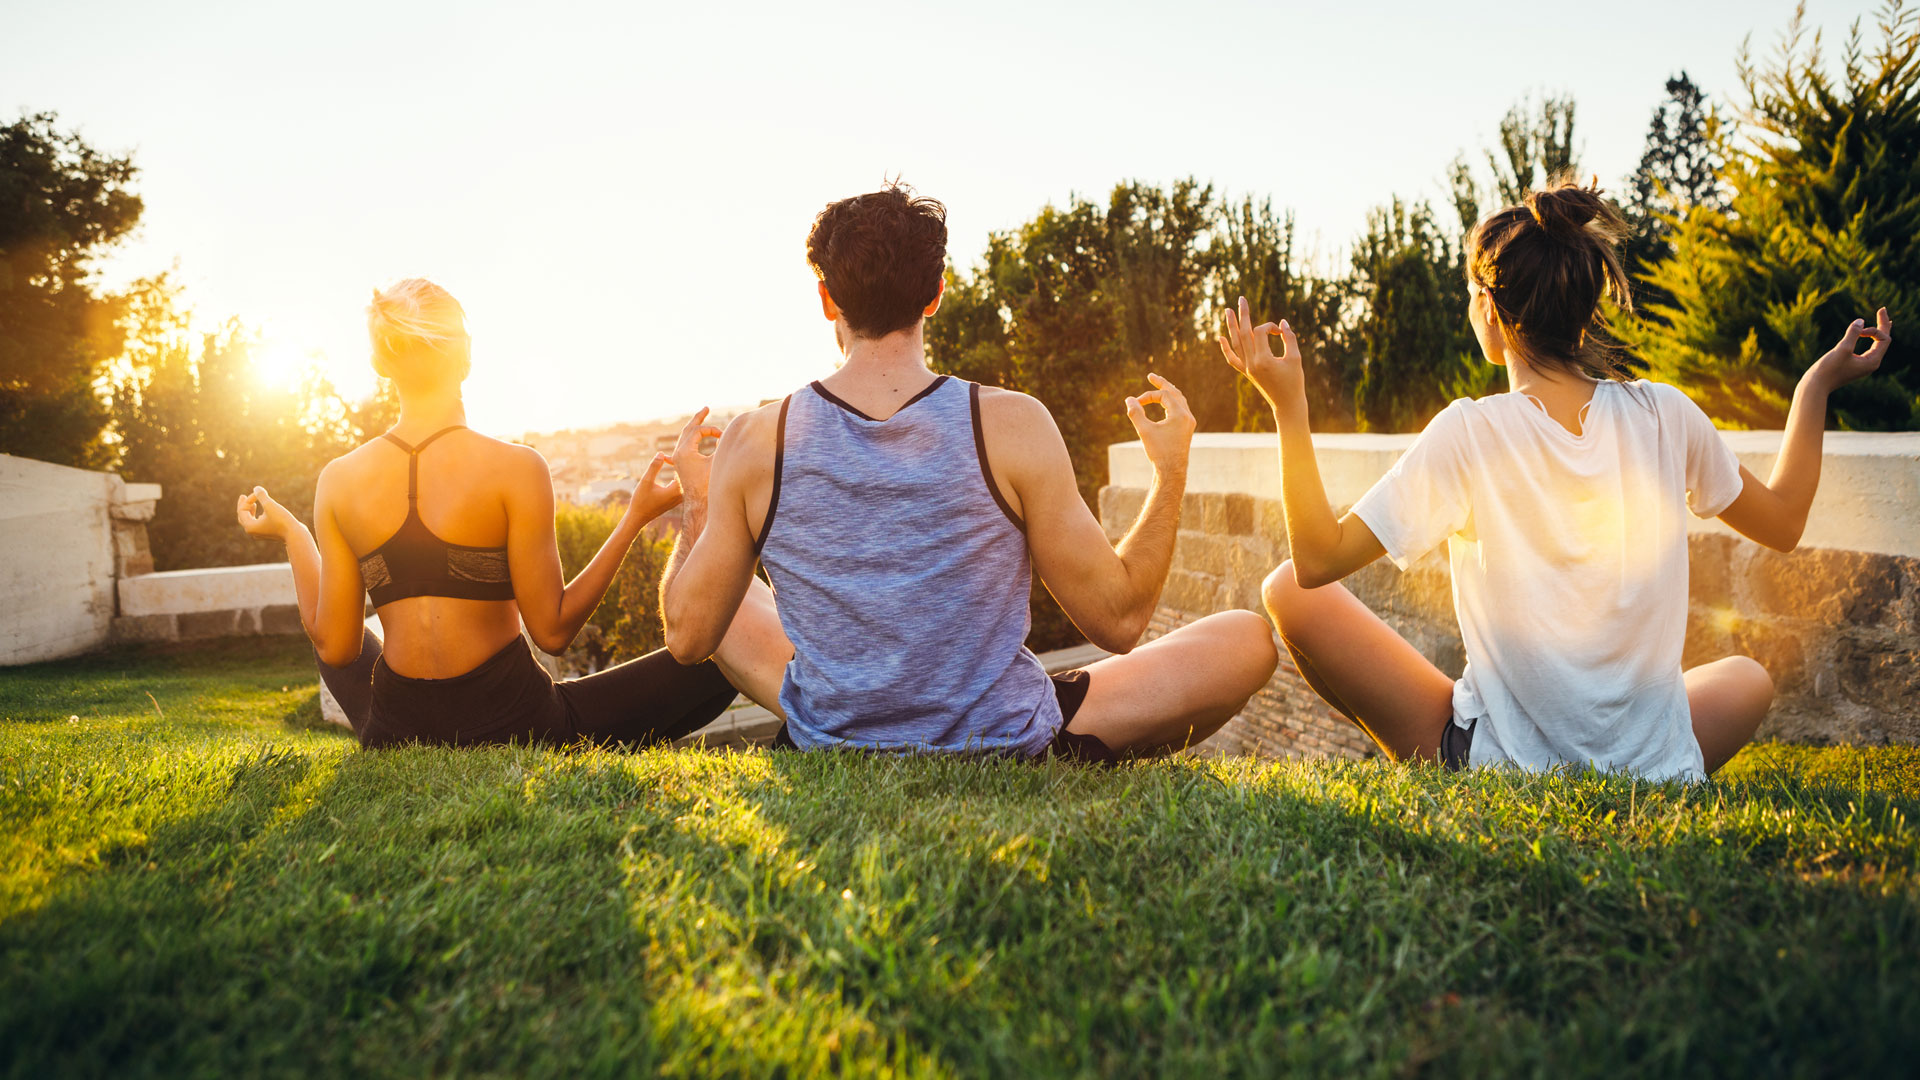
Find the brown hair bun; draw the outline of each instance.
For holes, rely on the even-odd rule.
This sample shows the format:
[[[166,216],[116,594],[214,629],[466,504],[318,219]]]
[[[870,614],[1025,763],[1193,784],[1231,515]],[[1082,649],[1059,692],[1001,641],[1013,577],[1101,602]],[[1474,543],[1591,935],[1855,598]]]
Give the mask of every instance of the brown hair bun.
[[[1615,378],[1627,377],[1606,343],[1604,300],[1631,310],[1631,290],[1618,247],[1628,230],[1623,215],[1596,185],[1583,187],[1566,178],[1526,194],[1521,204],[1494,212],[1469,231],[1466,252],[1469,278],[1490,292],[1494,311],[1506,336],[1528,362],[1538,367]]]

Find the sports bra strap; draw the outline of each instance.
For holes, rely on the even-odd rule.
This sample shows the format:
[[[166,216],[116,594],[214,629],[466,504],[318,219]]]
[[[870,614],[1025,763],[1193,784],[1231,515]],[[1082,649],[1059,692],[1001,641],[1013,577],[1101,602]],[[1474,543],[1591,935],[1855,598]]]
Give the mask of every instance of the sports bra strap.
[[[418,454],[438,438],[454,430],[464,429],[465,425],[455,424],[439,430],[424,439],[416,445],[409,445],[390,432],[383,432],[382,436],[408,453],[409,461],[408,497],[410,503],[417,503],[417,476]]]

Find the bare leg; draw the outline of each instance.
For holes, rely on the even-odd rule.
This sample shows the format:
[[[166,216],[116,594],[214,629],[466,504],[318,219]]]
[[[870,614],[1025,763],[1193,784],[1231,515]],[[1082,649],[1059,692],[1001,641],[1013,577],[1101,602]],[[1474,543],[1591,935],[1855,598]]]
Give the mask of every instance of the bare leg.
[[[1088,695],[1066,729],[1074,734],[1094,735],[1117,753],[1140,755],[1172,752],[1205,740],[1242,709],[1271,676],[1278,661],[1269,624],[1254,612],[1234,611],[1211,615],[1126,653],[1088,666]]]
[[[1438,760],[1440,738],[1452,717],[1453,682],[1349,591],[1337,583],[1310,590],[1299,586],[1289,559],[1266,578],[1262,596],[1302,677],[1323,698],[1365,731],[1391,759]]]
[[[794,651],[780,624],[773,594],[764,582],[755,577],[713,659],[737,690],[781,719],[786,718],[778,700],[787,664],[793,659]]]
[[[1746,656],[1732,656],[1687,670],[1684,677],[1691,710],[1693,730],[1700,745],[1708,774],[1716,771],[1752,739],[1773,700],[1774,686],[1771,677],[1759,663]]]

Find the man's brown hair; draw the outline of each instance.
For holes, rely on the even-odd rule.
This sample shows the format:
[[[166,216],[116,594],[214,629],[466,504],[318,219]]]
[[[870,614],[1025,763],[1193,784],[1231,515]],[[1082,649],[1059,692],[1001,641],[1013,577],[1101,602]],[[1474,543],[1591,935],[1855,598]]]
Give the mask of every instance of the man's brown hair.
[[[882,190],[832,202],[816,217],[807,240],[807,259],[856,337],[876,338],[914,326],[938,294],[945,265],[947,233],[944,204],[931,198],[915,196],[911,188],[895,181]]]

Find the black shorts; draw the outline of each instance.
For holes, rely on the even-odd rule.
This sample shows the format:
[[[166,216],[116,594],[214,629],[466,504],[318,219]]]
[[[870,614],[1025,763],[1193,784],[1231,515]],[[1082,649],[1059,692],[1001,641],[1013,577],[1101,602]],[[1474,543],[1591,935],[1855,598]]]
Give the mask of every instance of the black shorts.
[[[580,679],[555,682],[539,663],[525,637],[516,637],[496,654],[465,674],[443,679],[409,678],[392,671],[385,662],[380,639],[365,631],[360,658],[344,669],[318,663],[320,676],[345,713],[362,746],[369,749],[416,743],[452,746],[515,744],[566,745],[581,741],[602,745],[637,747],[678,739],[717,718],[735,700],[736,692],[712,661],[690,667],[679,665],[664,649]]]
[[[1440,763],[1449,771],[1459,772],[1467,766],[1471,746],[1478,719],[1467,722],[1464,727],[1450,719],[1443,731],[1440,743]]]
[[[1067,726],[1084,702],[1090,687],[1090,676],[1084,669],[1071,669],[1051,676],[1054,691],[1062,716],[1062,723],[1042,756],[1092,764],[1114,764],[1123,759],[1097,736],[1068,732]],[[778,730],[771,745],[774,749],[798,749],[790,736],[787,725],[783,723]]]

